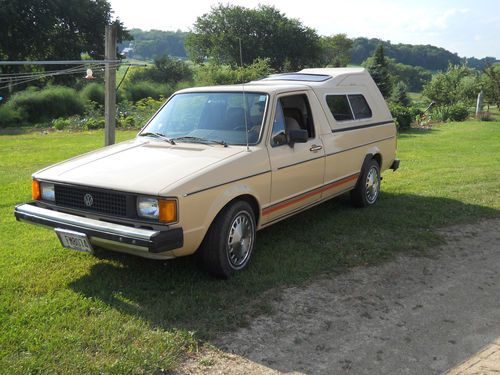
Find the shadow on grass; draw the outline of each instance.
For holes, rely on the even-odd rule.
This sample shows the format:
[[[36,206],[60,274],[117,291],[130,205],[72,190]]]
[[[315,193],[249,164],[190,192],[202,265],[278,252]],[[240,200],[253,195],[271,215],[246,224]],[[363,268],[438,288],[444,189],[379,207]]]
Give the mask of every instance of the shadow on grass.
[[[226,281],[212,279],[197,268],[193,258],[184,258],[167,262],[151,261],[131,256],[114,254],[97,262],[89,274],[69,284],[73,290],[87,297],[99,300],[124,313],[144,319],[154,326],[167,330],[184,329],[195,331],[198,338],[209,338],[220,332],[244,325],[249,317],[268,311],[272,300],[279,297],[279,288],[330,274],[342,272],[353,266],[374,264],[389,259],[398,253],[420,255],[433,254],[433,246],[441,243],[442,239],[432,231],[433,227],[472,221],[481,218],[499,216],[498,210],[472,205],[449,199],[408,195],[397,195],[384,193],[376,206],[365,209],[355,209],[350,206],[348,196],[342,196],[259,232],[257,238],[257,248],[253,261],[248,270]]]
[[[400,139],[417,138],[415,137],[433,134],[439,131],[439,129],[433,127],[425,128],[421,127],[423,128],[415,128],[405,129],[398,132],[397,138]]]

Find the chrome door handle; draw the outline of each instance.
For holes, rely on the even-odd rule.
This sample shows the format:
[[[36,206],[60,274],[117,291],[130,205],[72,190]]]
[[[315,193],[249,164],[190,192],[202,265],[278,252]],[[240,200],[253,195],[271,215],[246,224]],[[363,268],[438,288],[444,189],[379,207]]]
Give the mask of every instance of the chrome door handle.
[[[321,145],[317,145],[313,144],[310,149],[311,152],[315,152],[321,150],[323,147]]]

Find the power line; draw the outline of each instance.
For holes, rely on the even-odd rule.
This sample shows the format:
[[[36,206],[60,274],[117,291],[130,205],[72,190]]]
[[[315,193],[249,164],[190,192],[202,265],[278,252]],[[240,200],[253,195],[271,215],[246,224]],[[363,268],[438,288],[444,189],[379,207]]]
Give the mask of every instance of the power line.
[[[87,63],[92,64],[92,63],[107,64],[120,64],[122,60],[68,60],[66,61],[62,60],[57,61],[0,61],[0,65],[78,65]]]
[[[54,70],[42,72],[34,72],[12,73],[0,74],[0,84],[4,84],[4,86],[0,86],[0,90],[2,89],[9,88],[42,79],[56,76],[77,74],[86,72],[88,68],[94,69],[95,71],[93,75],[95,77],[104,75],[104,66],[109,65],[110,69],[116,70],[121,65],[127,65],[127,71],[132,66],[148,66],[145,64],[137,64],[121,62],[115,63],[120,60],[103,60],[98,63],[94,62],[95,60],[80,60],[80,66],[59,70]],[[102,61],[110,61],[110,63],[106,63]],[[29,64],[32,62],[25,62],[25,64]],[[83,63],[87,64],[87,66],[81,64]],[[88,64],[89,61],[93,63]],[[18,63],[13,65],[19,65]]]

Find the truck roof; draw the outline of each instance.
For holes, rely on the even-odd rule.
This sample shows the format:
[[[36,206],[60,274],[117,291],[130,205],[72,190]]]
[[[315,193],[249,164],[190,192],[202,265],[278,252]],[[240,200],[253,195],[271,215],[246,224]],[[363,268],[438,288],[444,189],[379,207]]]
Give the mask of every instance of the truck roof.
[[[314,68],[304,69],[298,72],[275,74],[259,80],[252,81],[243,85],[240,84],[232,85],[199,87],[181,90],[181,92],[198,92],[215,91],[219,92],[226,91],[239,91],[246,90],[250,92],[260,91],[261,92],[278,92],[285,91],[302,90],[307,88],[332,87],[338,86],[345,78],[354,76],[369,75],[364,68],[351,67],[347,68]]]

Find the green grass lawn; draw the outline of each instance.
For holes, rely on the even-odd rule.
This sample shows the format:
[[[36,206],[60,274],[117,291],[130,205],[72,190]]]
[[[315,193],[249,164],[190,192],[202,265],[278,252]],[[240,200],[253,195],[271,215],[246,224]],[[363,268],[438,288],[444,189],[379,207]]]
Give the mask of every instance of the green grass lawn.
[[[269,301],[279,298],[279,289],[343,271],[355,265],[374,265],[399,253],[431,256],[442,239],[434,232],[433,228],[500,216],[500,122],[471,122],[452,123],[436,127],[429,131],[410,131],[399,136],[400,170],[384,172],[380,203],[368,209],[353,209],[349,204],[348,196],[337,198],[258,233],[255,258],[247,271],[227,281],[214,280],[198,269],[190,258],[159,263],[117,253],[100,259],[62,248],[52,230],[14,222],[13,205],[30,200],[30,174],[39,168],[101,146],[103,142],[103,132],[30,134],[0,137],[0,353],[0,372],[8,374],[43,373],[160,373],[173,367],[182,355],[223,331],[244,325],[252,315],[270,311]],[[133,137],[136,132],[119,132],[117,138],[121,140]]]

